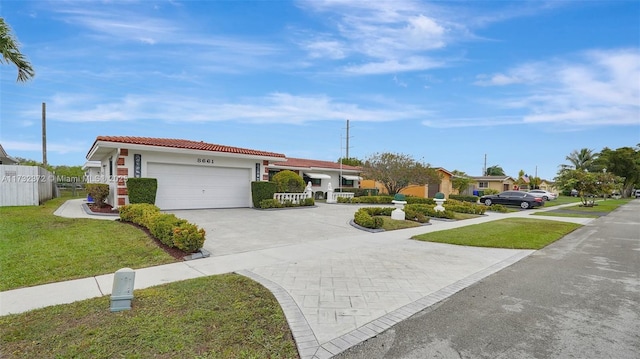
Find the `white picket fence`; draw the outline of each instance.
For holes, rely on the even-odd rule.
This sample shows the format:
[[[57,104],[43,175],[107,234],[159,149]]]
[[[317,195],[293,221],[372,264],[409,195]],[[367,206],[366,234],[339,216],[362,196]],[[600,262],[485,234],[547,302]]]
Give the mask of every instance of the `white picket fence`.
[[[285,202],[289,201],[292,203],[296,204],[300,204],[304,199],[308,198],[312,198],[312,193],[308,192],[305,192],[301,193],[275,193],[273,198],[284,204]]]
[[[5,206],[15,206],[38,205],[54,197],[55,193],[55,176],[43,168],[34,166],[8,165],[0,165],[0,207]]]
[[[347,198],[351,199],[354,198],[354,193],[350,192],[333,192],[331,193],[330,194],[330,202],[334,203],[337,202],[338,198]]]

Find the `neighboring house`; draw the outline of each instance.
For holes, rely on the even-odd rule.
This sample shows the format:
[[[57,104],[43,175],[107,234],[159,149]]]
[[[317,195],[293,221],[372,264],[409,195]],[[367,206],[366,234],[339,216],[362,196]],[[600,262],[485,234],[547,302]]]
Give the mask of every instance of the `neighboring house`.
[[[18,161],[15,159],[11,157],[6,153],[1,144],[0,145],[0,165],[13,165],[18,164]]]
[[[433,198],[437,192],[443,192],[447,198],[453,193],[453,189],[452,180],[453,174],[442,167],[436,169],[441,179],[439,184],[415,185],[411,185],[401,190],[400,193],[407,195],[425,198]],[[361,184],[361,188],[377,188],[381,194],[386,194],[387,190],[383,184],[373,180],[363,180]]]
[[[539,187],[539,189],[554,193],[558,193],[558,191],[556,187],[554,182],[548,181],[543,179],[540,184]]]
[[[126,184],[126,177],[137,177],[156,178],[158,183],[156,205],[162,209],[228,208],[241,207],[251,207],[251,182],[262,180],[269,164],[285,160],[284,154],[179,139],[115,136],[98,136],[86,156],[87,161],[100,161],[100,175],[102,182],[110,184],[110,194],[106,202],[115,207],[128,204],[128,194]]]
[[[82,169],[84,172],[84,182],[89,183],[97,183],[101,182],[101,168],[102,166],[100,161],[88,161],[83,165]]]
[[[324,199],[330,183],[334,191],[338,188],[359,188],[362,179],[359,175],[362,169],[359,167],[344,165],[335,162],[297,158],[288,158],[283,162],[268,163],[268,175],[263,176],[263,180],[271,180],[273,176],[280,171],[285,170],[290,170],[301,176],[306,184],[311,183],[312,190],[316,199]]]
[[[499,192],[515,189],[516,181],[512,177],[508,176],[481,176],[477,177],[470,177],[474,180],[473,187],[473,191],[483,191],[487,189],[491,189],[496,190]]]

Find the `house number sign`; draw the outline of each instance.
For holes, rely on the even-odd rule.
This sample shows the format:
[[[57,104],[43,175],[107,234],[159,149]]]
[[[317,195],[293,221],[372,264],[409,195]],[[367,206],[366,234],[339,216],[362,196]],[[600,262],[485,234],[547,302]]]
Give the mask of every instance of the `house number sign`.
[[[208,164],[214,164],[214,160],[213,159],[205,158],[197,158],[197,163]]]

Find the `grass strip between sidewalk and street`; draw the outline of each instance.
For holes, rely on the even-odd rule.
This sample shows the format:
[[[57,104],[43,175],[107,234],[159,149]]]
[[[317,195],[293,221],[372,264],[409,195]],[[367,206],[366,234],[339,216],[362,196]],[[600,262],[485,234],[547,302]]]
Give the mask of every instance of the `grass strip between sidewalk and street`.
[[[497,248],[522,249],[540,249],[570,233],[582,225],[566,222],[521,218],[507,218],[486,223],[471,225],[459,228],[422,234],[411,237],[417,240],[460,245]]]
[[[111,313],[108,296],[35,310],[25,313],[0,317],[0,358],[138,358],[299,358],[296,347],[284,315],[277,301],[267,289],[248,278],[235,274],[222,275],[198,278],[135,291],[131,310]]]
[[[128,224],[116,221],[76,218],[61,218],[52,213],[70,197],[52,199],[39,206],[0,207],[0,285],[0,291],[111,273],[123,267],[140,268],[175,262],[176,260],[153,242],[143,231]]]

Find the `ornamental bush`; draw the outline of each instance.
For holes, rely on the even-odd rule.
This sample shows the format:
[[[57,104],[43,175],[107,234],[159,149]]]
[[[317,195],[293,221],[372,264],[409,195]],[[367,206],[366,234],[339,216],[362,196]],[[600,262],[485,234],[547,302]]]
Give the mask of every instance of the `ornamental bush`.
[[[276,192],[283,193],[299,193],[304,192],[305,188],[305,184],[303,178],[294,172],[289,170],[284,170],[279,172],[273,176],[272,180],[276,185]]]
[[[173,214],[168,214],[162,213],[155,216],[149,225],[149,229],[152,235],[162,242],[164,244],[171,247],[174,247],[174,229],[188,222],[183,219],[178,218]]]
[[[104,207],[106,198],[109,196],[109,185],[107,184],[91,183],[86,184],[86,188],[88,195],[92,197],[96,206],[100,207]]]
[[[131,204],[119,207],[120,217],[121,221],[130,222],[137,224],[146,228],[150,228],[150,222],[152,218],[160,214],[160,209],[156,206],[152,204],[142,203],[137,204]]]
[[[376,209],[368,208],[360,208],[354,215],[354,222],[362,227],[374,229],[381,228],[383,224],[383,219],[379,217],[373,217],[370,213],[370,211],[374,212]]]
[[[251,183],[252,198],[253,206],[257,208],[262,208],[260,204],[262,200],[273,199],[273,196],[276,192],[276,184],[273,182],[255,181]]]
[[[187,253],[191,253],[196,251],[200,249],[203,245],[205,240],[205,235],[206,233],[204,229],[200,228],[193,224],[189,223],[183,223],[173,229],[173,245],[179,249]]]
[[[157,189],[157,178],[129,178],[126,180],[127,192],[128,190],[129,203],[133,204],[142,203],[155,204]]]
[[[449,197],[450,201],[451,199],[460,201],[473,203],[477,203],[479,197],[470,195],[450,195]]]
[[[201,248],[204,243],[205,237],[205,231],[193,224],[172,214],[161,213],[159,208],[154,205],[145,203],[124,205],[119,208],[121,221],[130,222],[137,224],[148,229],[151,234],[166,246],[175,247],[187,253],[195,252]]]
[[[274,208],[280,208],[285,207],[276,199],[271,198],[273,199],[267,199],[261,200],[259,204],[259,208],[265,209]]]
[[[433,206],[429,205],[421,204],[407,204],[404,209],[405,211],[405,217],[410,219],[414,218],[407,215],[408,210],[411,216],[418,216],[419,213],[425,216],[437,218],[441,218],[454,219],[455,217],[454,212],[445,208],[445,211],[436,211]]]

